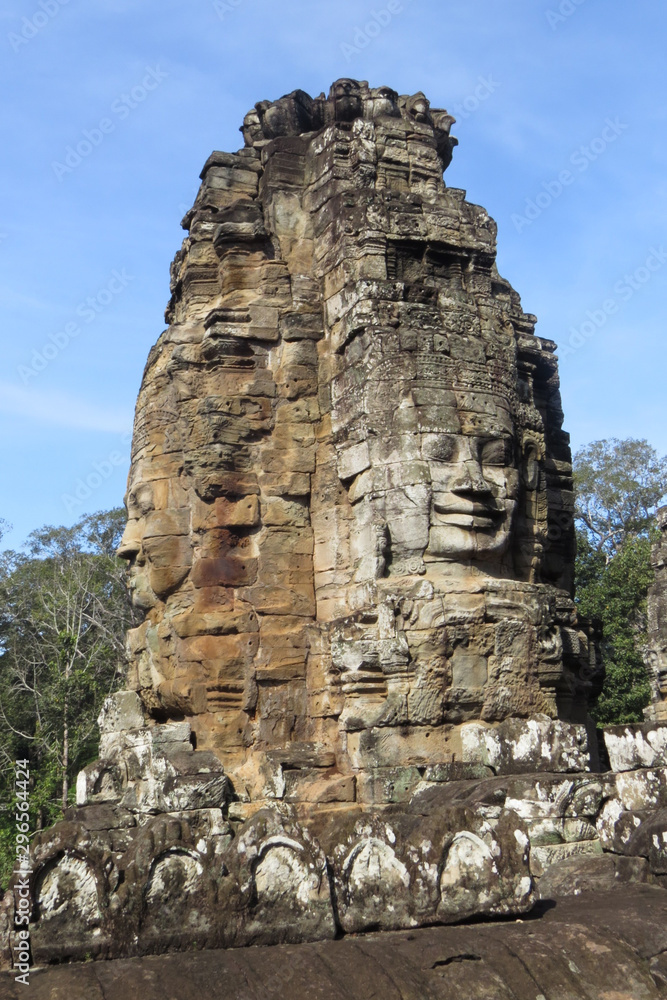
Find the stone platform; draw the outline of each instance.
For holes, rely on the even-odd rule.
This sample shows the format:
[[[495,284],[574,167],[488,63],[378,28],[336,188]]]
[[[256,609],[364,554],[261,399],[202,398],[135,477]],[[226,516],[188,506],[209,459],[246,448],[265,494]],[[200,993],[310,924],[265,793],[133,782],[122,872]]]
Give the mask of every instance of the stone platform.
[[[11,973],[0,974],[0,1000],[123,1000],[135,996],[148,1000],[244,1000],[370,1000],[377,997],[386,1000],[478,1000],[656,1000],[667,996],[667,894],[664,889],[644,886],[541,903],[524,920],[368,934],[319,943],[200,952],[71,965],[32,971],[29,988],[15,984]]]
[[[294,745],[275,761],[262,799],[253,801],[238,794],[213,753],[193,749],[187,722],[139,727],[138,696],[124,692],[109,699],[102,717],[101,758],[78,775],[78,806],[67,811],[65,821],[34,836],[31,847],[30,897],[32,905],[30,940],[32,960],[37,965],[94,959],[117,959],[166,952],[334,940],[338,935],[405,930],[437,924],[526,915],[540,896],[577,894],[584,885],[653,884],[667,875],[667,726],[653,723],[613,728],[605,733],[613,771],[593,772],[584,728],[543,717],[530,720],[509,719],[494,728],[472,723],[464,728],[464,761],[375,770],[349,776],[350,793],[341,794],[340,779],[313,801],[306,780],[322,751],[315,745]],[[9,892],[0,906],[0,962],[10,967],[19,895]]]

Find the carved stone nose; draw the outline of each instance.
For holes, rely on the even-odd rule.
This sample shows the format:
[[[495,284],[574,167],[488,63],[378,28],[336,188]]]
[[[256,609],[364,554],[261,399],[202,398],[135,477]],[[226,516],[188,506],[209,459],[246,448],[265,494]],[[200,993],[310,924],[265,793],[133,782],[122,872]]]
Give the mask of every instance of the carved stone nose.
[[[137,520],[130,520],[127,524],[116,553],[117,557],[122,559],[131,560],[137,556],[141,550],[141,534]]]
[[[480,464],[471,459],[465,462],[462,471],[452,487],[452,493],[482,493],[487,494],[491,492],[490,485],[485,481]]]

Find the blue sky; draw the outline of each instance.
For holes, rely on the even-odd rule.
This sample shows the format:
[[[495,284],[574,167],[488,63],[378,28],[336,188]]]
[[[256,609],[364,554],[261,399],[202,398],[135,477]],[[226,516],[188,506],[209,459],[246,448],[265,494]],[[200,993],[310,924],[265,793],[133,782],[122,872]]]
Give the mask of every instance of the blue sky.
[[[351,76],[408,93],[424,90],[434,106],[446,107],[459,118],[452,131],[461,141],[445,179],[487,209],[499,224],[499,269],[521,294],[524,310],[538,314],[538,333],[559,343],[566,424],[575,449],[599,437],[645,437],[661,452],[667,452],[663,305],[667,283],[667,144],[664,53],[667,40],[665,3],[649,0],[635,6],[619,0],[292,0],[92,0],[7,0],[0,15],[3,156],[0,225],[2,368],[0,372],[1,515],[15,526],[4,542],[18,548],[30,531],[46,523],[63,524],[122,502],[128,465],[128,430],[147,352],[163,329],[170,261],[181,243],[180,219],[195,197],[201,167],[212,149],[235,150],[243,143],[238,130],[244,113],[259,99],[274,99],[298,87],[317,95],[339,76]],[[78,483],[91,477],[96,486],[73,506]],[[83,142],[80,163],[70,152]]]

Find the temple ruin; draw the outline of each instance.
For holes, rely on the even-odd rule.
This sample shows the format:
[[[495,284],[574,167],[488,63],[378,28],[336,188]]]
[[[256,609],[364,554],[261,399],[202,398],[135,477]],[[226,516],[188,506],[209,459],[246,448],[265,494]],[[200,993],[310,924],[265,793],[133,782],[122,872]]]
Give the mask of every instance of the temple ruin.
[[[302,91],[255,105],[243,123],[244,149],[210,156],[173,265],[166,328],[149,354],[137,404],[127,502],[129,519],[119,554],[128,560],[131,594],[146,620],[128,635],[128,685],[104,706],[100,759],[79,774],[76,802],[64,822],[34,838],[32,951],[40,961],[141,954],[175,948],[308,941],[352,931],[405,928],[484,915],[521,914],[578,859],[622,879],[648,881],[667,872],[667,743],[663,646],[655,645],[656,704],[645,725],[611,730],[606,743],[613,770],[602,772],[589,706],[603,684],[593,625],[578,618],[573,596],[574,529],[571,454],[563,424],[555,344],[534,334],[536,321],[496,269],[496,225],[486,212],[442,180],[455,146],[451,116],[425,99],[342,79],[314,100]],[[5,940],[11,941],[12,905],[4,900]]]

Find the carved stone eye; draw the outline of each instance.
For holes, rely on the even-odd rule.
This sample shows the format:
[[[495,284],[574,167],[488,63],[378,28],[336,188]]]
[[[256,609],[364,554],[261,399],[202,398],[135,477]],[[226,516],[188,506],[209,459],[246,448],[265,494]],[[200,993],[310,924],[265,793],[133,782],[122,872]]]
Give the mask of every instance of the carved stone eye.
[[[451,462],[455,459],[457,451],[457,436],[449,434],[433,434],[424,436],[422,447],[422,453],[424,458],[443,462]]]
[[[153,491],[149,483],[139,484],[129,492],[127,502],[129,517],[139,517],[144,516],[154,509]]]
[[[483,465],[490,466],[507,466],[512,464],[512,445],[510,439],[504,438],[502,439],[490,440],[483,444],[480,453],[480,460]]]

